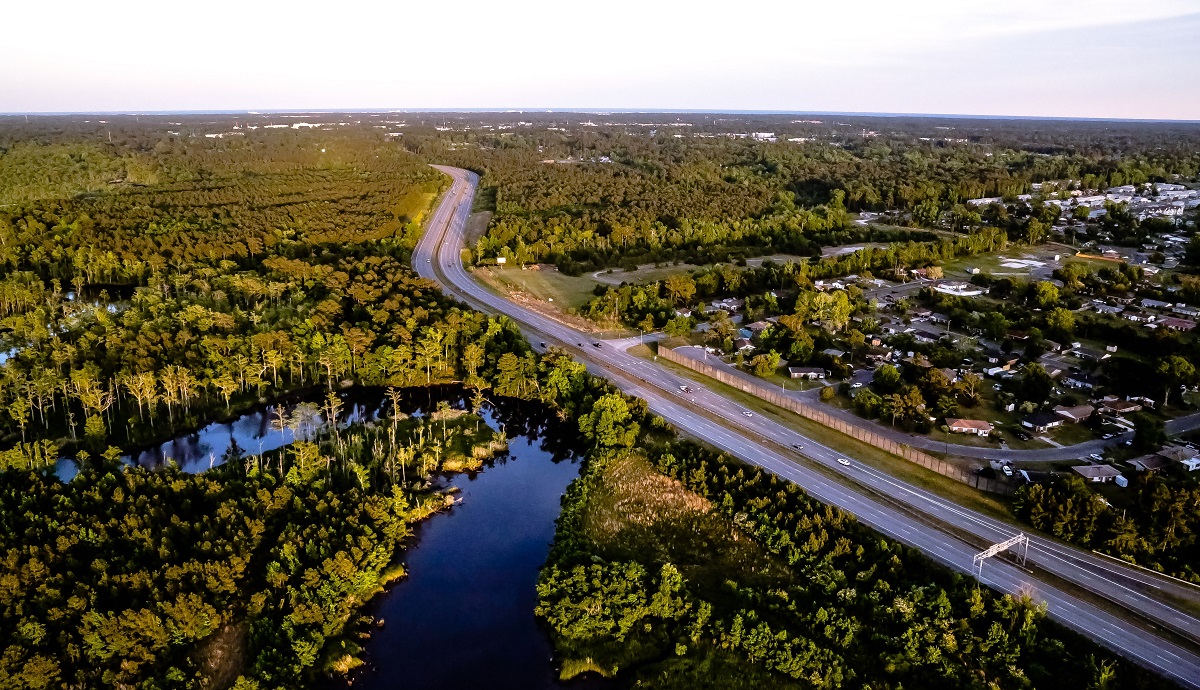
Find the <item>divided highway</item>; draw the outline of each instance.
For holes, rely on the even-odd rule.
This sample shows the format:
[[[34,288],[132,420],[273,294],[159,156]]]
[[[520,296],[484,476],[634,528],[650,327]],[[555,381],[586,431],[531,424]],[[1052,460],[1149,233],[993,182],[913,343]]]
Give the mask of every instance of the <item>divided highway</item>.
[[[446,292],[482,311],[509,315],[535,340],[571,349],[592,373],[608,378],[626,392],[646,400],[652,410],[684,432],[800,485],[814,498],[854,514],[858,520],[960,572],[971,573],[974,554],[987,545],[1016,535],[1015,528],[861,464],[842,465],[842,454],[762,415],[747,416],[740,406],[663,368],[502,298],[477,282],[461,264],[464,234],[479,176],[462,169],[434,166],[453,180],[412,255],[417,274],[440,283]],[[1029,566],[1053,576],[1050,580],[1081,588],[1131,611],[1150,623],[1144,629],[1032,572],[997,557],[984,565],[981,581],[1002,592],[1028,595],[1047,604],[1049,616],[1186,687],[1200,689],[1200,658],[1188,644],[1154,630],[1156,626],[1194,642],[1200,642],[1200,620],[1167,602],[1174,600],[1200,601],[1196,588],[1048,540],[1033,537],[1029,551]],[[679,394],[681,384],[696,388],[685,399]],[[843,473],[845,482],[830,476],[831,472]]]

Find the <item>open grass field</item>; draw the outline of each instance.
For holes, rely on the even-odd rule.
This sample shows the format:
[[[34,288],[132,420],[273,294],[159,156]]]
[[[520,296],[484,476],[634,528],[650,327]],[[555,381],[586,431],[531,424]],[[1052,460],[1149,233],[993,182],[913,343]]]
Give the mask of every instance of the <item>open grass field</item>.
[[[755,580],[763,586],[785,586],[794,576],[777,558],[738,530],[727,517],[714,509],[709,501],[685,488],[681,483],[657,472],[640,453],[630,453],[609,461],[598,484],[589,495],[584,514],[584,531],[602,557],[612,561],[633,560],[649,564],[673,563],[688,580],[706,592],[706,597],[717,597],[724,582],[732,577],[740,581]]]
[[[675,264],[645,264],[633,270],[615,268],[583,274],[595,281],[611,285],[619,285],[623,283],[643,283],[662,280],[671,275],[685,273],[698,269],[710,267],[714,264],[698,265],[687,263]],[[772,254],[772,255],[756,257],[746,259],[746,266],[737,268],[749,268],[758,267],[768,260],[780,263],[808,261],[808,257],[788,254]]]
[[[476,274],[490,279],[494,282],[511,290],[523,292],[532,298],[553,303],[564,309],[575,310],[583,306],[593,296],[592,291],[597,283],[587,277],[568,276],[552,269],[532,270],[523,270],[519,267],[480,267],[475,269]]]

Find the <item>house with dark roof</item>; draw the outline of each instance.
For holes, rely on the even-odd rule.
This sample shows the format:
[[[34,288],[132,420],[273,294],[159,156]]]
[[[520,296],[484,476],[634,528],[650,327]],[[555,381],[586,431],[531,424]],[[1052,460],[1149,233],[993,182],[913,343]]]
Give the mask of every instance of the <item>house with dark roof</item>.
[[[1053,411],[1040,411],[1029,415],[1022,420],[1021,425],[1031,429],[1036,433],[1042,433],[1052,428],[1060,426],[1064,423],[1064,419]]]
[[[943,337],[943,333],[920,328],[913,328],[910,332],[915,341],[920,343],[927,344],[938,342]]]
[[[1083,360],[1093,362],[1101,362],[1111,357],[1111,353],[1084,346],[1073,348],[1071,352],[1077,357]]]
[[[1019,362],[1019,356],[1009,353],[1005,353],[998,349],[990,348],[984,351],[984,356],[989,364],[993,364],[1005,370],[1009,370]]]
[[[1176,317],[1163,317],[1156,322],[1158,326],[1178,331],[1185,332],[1193,330],[1197,325],[1195,321]]]
[[[1188,471],[1193,471],[1200,467],[1200,452],[1185,446],[1166,446],[1159,451],[1158,455],[1170,462],[1178,462],[1183,464]]]
[[[1069,406],[1056,406],[1053,411],[1069,423],[1076,424],[1087,420],[1095,413],[1095,406],[1086,405]]]
[[[1145,407],[1138,401],[1114,399],[1116,400],[1105,400],[1102,404],[1105,411],[1110,414],[1122,415],[1140,411]]]
[[[1069,373],[1063,377],[1062,381],[1065,386],[1075,389],[1084,390],[1093,390],[1099,385],[1099,381],[1094,375],[1087,373]]]
[[[1038,362],[1052,379],[1057,379],[1065,373],[1069,371],[1069,364],[1063,360],[1060,356],[1052,354],[1045,354],[1038,358]]]
[[[1171,464],[1170,460],[1158,454],[1151,454],[1130,460],[1129,464],[1138,471],[1154,473],[1163,470]]]

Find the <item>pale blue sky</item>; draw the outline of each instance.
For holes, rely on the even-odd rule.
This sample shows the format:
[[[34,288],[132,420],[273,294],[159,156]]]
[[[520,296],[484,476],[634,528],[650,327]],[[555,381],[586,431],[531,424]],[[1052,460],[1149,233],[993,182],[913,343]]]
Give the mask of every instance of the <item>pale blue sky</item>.
[[[316,4],[221,0],[187,4],[145,0],[41,0],[4,8],[6,32],[0,44],[0,112],[404,108],[598,108],[900,112],[1004,115],[1200,119],[1200,0],[1010,0],[1000,3],[952,0],[806,2],[778,0],[742,0],[736,3],[635,0],[594,2],[462,0],[447,3],[344,0]]]

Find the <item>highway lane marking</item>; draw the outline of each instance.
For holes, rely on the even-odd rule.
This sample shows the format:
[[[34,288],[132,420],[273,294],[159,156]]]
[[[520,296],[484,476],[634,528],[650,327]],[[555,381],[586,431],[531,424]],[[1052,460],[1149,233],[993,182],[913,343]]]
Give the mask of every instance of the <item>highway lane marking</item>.
[[[860,513],[860,521],[869,522],[861,517],[862,512],[870,513],[872,517],[884,518],[891,512],[869,501],[866,497],[827,480],[812,472],[803,470],[791,460],[769,451],[765,452],[766,458],[773,467],[765,467],[765,464],[755,461],[755,453],[763,453],[765,449],[755,442],[740,436],[732,436],[725,430],[711,421],[695,417],[694,413],[673,404],[665,405],[666,400],[655,394],[659,407],[667,406],[676,408],[677,412],[682,414],[691,424],[679,424],[684,428],[691,427],[697,431],[714,426],[720,430],[718,436],[729,446],[737,447],[738,451],[734,451],[734,455],[745,455],[744,459],[748,459],[754,464],[759,464],[772,471],[776,468],[783,470],[776,472],[786,479],[791,479],[799,484],[802,480],[823,485],[822,492],[832,497],[824,500],[814,491],[805,487],[815,498],[831,504],[838,500],[861,507],[858,511],[851,511]],[[951,555],[958,555],[962,550],[959,541],[952,538],[952,543],[960,547],[956,550],[951,544],[943,542],[929,541],[937,538],[927,530],[913,531],[913,526],[902,520],[895,524],[881,525],[873,525],[877,529],[884,533],[900,531],[911,539],[899,539],[903,541],[909,541],[911,545],[917,546],[916,541],[925,545],[917,547],[928,552],[933,551],[944,557],[935,559],[957,568],[957,564],[943,559]],[[1029,587],[1029,583],[1019,576],[1014,576],[1006,571],[1005,564],[997,563],[997,568],[989,569],[989,573],[1000,574],[996,571],[1004,572],[1005,577],[1003,581],[990,575],[987,580],[1008,589],[1014,587],[1022,589]],[[467,291],[465,294],[503,313],[513,306],[497,299],[493,300],[491,295],[487,293],[486,298],[478,294]],[[1051,602],[1059,606],[1068,606],[1083,613],[1079,606],[1072,601],[1072,597],[1060,593],[1058,598],[1063,601]],[[465,278],[468,285],[474,282],[459,265],[453,264],[455,276]],[[786,428],[770,422],[769,428],[774,431],[775,427],[779,427],[785,432],[813,443],[811,439],[806,438]],[[1145,658],[1140,654],[1135,652],[1128,646],[1128,641],[1116,646],[1139,658]],[[526,320],[537,322],[536,326],[544,329],[548,321],[537,314],[536,318]],[[560,324],[555,323],[550,330],[561,334],[574,332],[569,329],[559,328]],[[723,419],[728,419],[722,410],[712,410],[705,405],[701,409],[707,409]],[[446,257],[449,253],[449,248],[444,245],[436,247],[442,251],[434,253]],[[602,361],[609,364],[620,363],[619,358],[603,357]],[[775,434],[766,434],[756,427],[755,432],[766,438],[770,438]],[[833,450],[815,443],[820,448],[833,454]],[[947,535],[939,530],[935,530],[944,539]],[[995,527],[984,524],[979,526],[989,527],[994,531]],[[527,310],[522,310],[523,316],[529,316]],[[1166,675],[1173,676],[1177,674],[1167,671]],[[1112,624],[1104,623],[1105,628],[1109,628]],[[646,381],[651,387],[657,384]],[[1109,644],[1117,644],[1113,641],[1109,640]],[[837,498],[832,498],[833,494],[837,494]],[[1096,618],[1093,613],[1089,618]],[[699,421],[699,428],[695,425]],[[959,516],[966,517],[970,521],[969,516]],[[897,531],[897,527],[903,528]],[[558,339],[565,339],[560,336]]]

